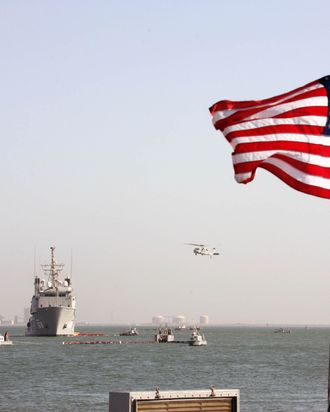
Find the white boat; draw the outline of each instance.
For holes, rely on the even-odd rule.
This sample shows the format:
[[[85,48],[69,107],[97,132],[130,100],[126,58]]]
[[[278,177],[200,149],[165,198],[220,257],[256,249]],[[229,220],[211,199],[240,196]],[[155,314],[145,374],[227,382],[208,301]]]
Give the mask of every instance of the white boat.
[[[11,345],[14,343],[9,339],[9,335],[7,331],[4,335],[1,335],[0,333],[0,346],[5,345]]]
[[[205,346],[207,345],[207,341],[205,338],[204,334],[201,335],[197,330],[193,331],[192,335],[189,341],[189,345],[192,346]]]
[[[186,329],[186,325],[184,324],[180,324],[182,325],[177,325],[179,326],[175,327],[175,330],[185,330]]]
[[[120,333],[119,335],[122,336],[137,336],[139,334],[137,330],[137,328],[133,327],[135,328],[132,328],[126,331]]]
[[[41,265],[44,271],[45,276],[48,276],[48,280],[42,279],[38,276],[35,276],[34,285],[34,294],[32,298],[30,311],[31,316],[27,324],[26,336],[69,336],[74,335],[75,319],[75,307],[76,301],[72,291],[72,286],[70,276],[66,276],[62,281],[59,276],[65,265],[56,263],[54,256],[55,247],[51,247],[51,261],[49,265]]]
[[[171,328],[165,327],[161,327],[158,329],[158,333],[155,336],[155,341],[159,343],[166,343],[173,342],[174,340],[174,335],[172,332]]]

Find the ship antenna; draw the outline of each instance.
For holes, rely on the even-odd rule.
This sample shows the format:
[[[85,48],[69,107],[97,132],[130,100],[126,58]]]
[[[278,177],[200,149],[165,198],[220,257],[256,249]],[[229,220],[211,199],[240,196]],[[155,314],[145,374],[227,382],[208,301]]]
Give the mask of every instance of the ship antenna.
[[[72,247],[71,249],[70,264],[70,278],[72,278],[72,274],[73,260],[73,256]]]
[[[36,277],[36,245],[34,248],[34,277]]]
[[[54,274],[55,270],[55,263],[56,265],[55,261],[54,254],[55,247],[53,245],[51,248],[50,246],[51,252],[51,273]]]
[[[55,282],[56,277],[57,279],[56,265],[57,267],[54,255],[55,246],[51,246],[53,247],[50,247],[51,251],[51,261],[50,270],[50,274],[52,281],[53,285]]]

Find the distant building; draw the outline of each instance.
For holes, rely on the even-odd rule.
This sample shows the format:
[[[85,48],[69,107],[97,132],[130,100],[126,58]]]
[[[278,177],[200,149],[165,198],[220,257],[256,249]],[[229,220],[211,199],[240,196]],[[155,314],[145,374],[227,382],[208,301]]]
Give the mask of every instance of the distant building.
[[[165,319],[164,316],[160,315],[159,315],[152,317],[152,324],[155,325],[160,325],[164,323],[165,323]]]
[[[200,318],[200,325],[208,325],[209,321],[209,319],[208,315],[201,315]]]
[[[14,325],[14,320],[6,320],[2,319],[0,323],[2,325]]]
[[[30,315],[30,309],[28,308],[24,308],[24,323],[27,323],[29,319]]]
[[[15,315],[13,323],[16,325],[22,325],[26,322],[24,322],[24,318],[20,316]]]

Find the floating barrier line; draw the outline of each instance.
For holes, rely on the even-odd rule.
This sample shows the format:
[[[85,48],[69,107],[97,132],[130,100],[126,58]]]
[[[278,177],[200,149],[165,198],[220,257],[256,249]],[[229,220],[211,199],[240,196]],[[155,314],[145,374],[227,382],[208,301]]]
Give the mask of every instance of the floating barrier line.
[[[63,341],[62,344],[65,345],[95,345],[99,344],[108,345],[128,345],[147,344],[154,344],[159,343],[153,340],[139,341],[125,341],[121,340],[117,341],[100,341],[96,340],[98,341]],[[176,343],[187,344],[190,342],[188,341],[173,341],[171,342],[160,342],[163,343]]]
[[[124,341],[120,340],[118,341],[63,341],[63,344],[68,345],[73,345],[82,344],[89,345],[96,344],[113,345],[117,345],[136,344],[149,344],[158,343],[154,341]]]

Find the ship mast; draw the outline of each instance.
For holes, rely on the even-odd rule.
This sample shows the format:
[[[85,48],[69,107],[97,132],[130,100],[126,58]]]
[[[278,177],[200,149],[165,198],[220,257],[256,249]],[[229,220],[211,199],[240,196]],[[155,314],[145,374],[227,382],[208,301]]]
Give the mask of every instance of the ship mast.
[[[51,254],[51,261],[50,265],[42,265],[42,267],[45,273],[49,272],[49,280],[51,283],[52,287],[56,288],[57,290],[58,282],[59,272],[63,270],[64,265],[62,264],[58,264],[56,263],[54,254],[55,248],[53,245],[51,248],[50,246]]]
[[[57,280],[58,276],[58,272],[56,272],[56,264],[54,254],[55,247],[53,245],[51,248],[50,246],[51,254],[51,262],[50,271],[50,275],[52,279],[52,283],[55,284],[55,280]]]

